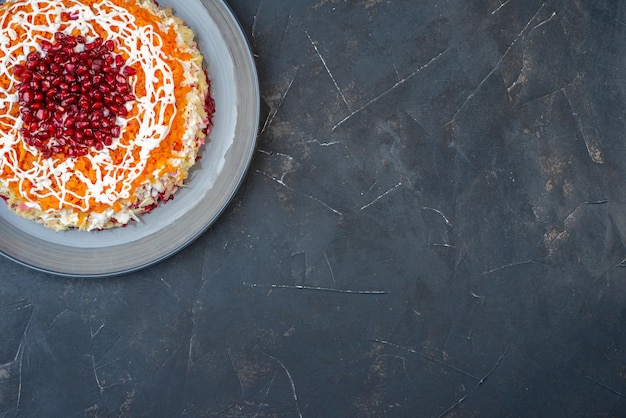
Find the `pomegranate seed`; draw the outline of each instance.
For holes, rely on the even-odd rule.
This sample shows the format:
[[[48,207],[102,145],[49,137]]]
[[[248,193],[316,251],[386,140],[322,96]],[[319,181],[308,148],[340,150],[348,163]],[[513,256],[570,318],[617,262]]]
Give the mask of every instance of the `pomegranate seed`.
[[[72,94],[66,91],[59,91],[57,95],[57,99],[58,99],[62,102],[69,98],[71,95]],[[60,88],[62,87],[60,86],[59,86]]]
[[[71,95],[71,92],[69,97],[63,101],[62,100],[62,104],[68,106],[74,104],[78,101],[78,99],[75,95]]]
[[[64,51],[69,54],[73,51],[73,49],[77,44],[77,42],[74,37],[70,36],[69,36],[65,38],[64,42],[63,42],[66,47],[65,49],[64,47]]]
[[[89,75],[90,73],[89,69],[84,65],[80,65],[76,70],[76,74],[80,76]]]
[[[35,93],[31,90],[29,89],[22,93],[21,98],[23,102],[27,104],[31,102],[33,98],[34,94]]]
[[[44,109],[41,109],[37,111],[35,115],[39,120],[46,120],[49,118],[50,114],[48,110]]]
[[[69,128],[74,125],[75,121],[74,117],[73,117],[70,115],[68,115],[63,122],[63,126],[67,128]]]
[[[121,128],[117,123],[117,118],[128,116],[126,104],[136,99],[126,78],[137,73],[132,67],[124,66],[126,62],[122,56],[114,54],[115,41],[98,38],[88,44],[84,36],[74,37],[57,31],[52,40],[42,40],[40,46],[43,54],[33,51],[28,54],[24,63],[13,66],[13,72],[18,81],[16,87],[23,125],[20,131],[26,143],[38,149],[44,159],[58,153],[71,157],[79,157],[87,154],[90,148],[99,151],[112,145],[114,138],[121,134]],[[84,44],[84,52],[73,51],[77,44]]]
[[[50,51],[52,47],[52,43],[46,40],[44,40],[43,42],[42,40],[41,46],[43,51],[46,52]]]
[[[64,53],[66,52],[61,51],[55,57],[53,61],[55,62],[53,63],[60,64],[66,62],[68,59],[68,54]]]

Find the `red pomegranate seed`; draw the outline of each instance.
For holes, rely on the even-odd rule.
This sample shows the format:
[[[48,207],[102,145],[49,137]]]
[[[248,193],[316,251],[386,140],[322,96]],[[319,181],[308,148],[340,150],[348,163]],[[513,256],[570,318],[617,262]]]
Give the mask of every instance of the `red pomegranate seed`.
[[[35,117],[36,117],[40,120],[46,120],[49,118],[50,114],[48,110],[44,109],[41,109],[36,112]]]
[[[40,46],[43,53],[33,52],[28,54],[24,63],[13,66],[13,74],[18,80],[16,87],[23,125],[21,132],[26,143],[37,148],[45,158],[59,153],[71,157],[86,155],[91,147],[98,152],[111,145],[121,132],[120,126],[116,124],[117,117],[124,117],[129,113],[125,104],[136,99],[126,78],[137,73],[132,67],[124,67],[126,60],[120,55],[114,54],[115,41],[98,38],[88,44],[83,36],[74,37],[57,31],[52,40],[43,40]],[[84,44],[84,51],[74,51],[77,44]]]
[[[33,98],[34,94],[35,93],[31,90],[29,89],[22,93],[21,98],[23,102],[27,104],[31,102]]]

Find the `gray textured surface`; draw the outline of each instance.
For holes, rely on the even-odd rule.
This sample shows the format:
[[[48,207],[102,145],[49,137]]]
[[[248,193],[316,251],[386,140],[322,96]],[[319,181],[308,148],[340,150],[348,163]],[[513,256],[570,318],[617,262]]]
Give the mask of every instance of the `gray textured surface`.
[[[624,126],[625,10],[618,1],[455,0],[443,1],[376,0],[324,1],[230,0],[256,55],[264,107],[258,149],[243,187],[219,221],[187,249],[156,266],[120,278],[88,281],[55,278],[1,259],[0,330],[0,416],[425,416],[622,416],[626,413],[625,246],[626,211]]]

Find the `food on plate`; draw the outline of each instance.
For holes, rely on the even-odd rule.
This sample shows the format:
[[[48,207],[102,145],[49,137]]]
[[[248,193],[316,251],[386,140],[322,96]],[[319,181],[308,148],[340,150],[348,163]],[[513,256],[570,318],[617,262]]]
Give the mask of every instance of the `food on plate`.
[[[0,6],[0,193],[10,210],[53,229],[101,230],[125,225],[172,198],[188,177],[211,128],[214,108],[210,85],[192,30],[169,9],[161,8],[152,0],[9,0]]]

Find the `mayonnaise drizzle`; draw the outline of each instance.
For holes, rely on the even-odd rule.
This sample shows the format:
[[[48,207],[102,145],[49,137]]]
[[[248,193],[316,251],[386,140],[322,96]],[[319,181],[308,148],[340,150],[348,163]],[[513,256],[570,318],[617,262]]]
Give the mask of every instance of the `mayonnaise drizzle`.
[[[89,212],[91,197],[96,202],[111,205],[120,199],[132,198],[133,183],[143,172],[151,152],[157,147],[170,131],[173,116],[166,118],[166,109],[171,109],[176,115],[175,85],[173,73],[162,50],[163,41],[150,25],[140,26],[127,10],[108,0],[88,6],[76,0],[67,0],[69,7],[59,0],[40,0],[27,2],[34,9],[31,13],[17,8],[24,8],[25,3],[5,3],[0,26],[6,29],[0,31],[0,49],[3,53],[0,63],[0,74],[11,81],[7,89],[0,87],[0,107],[3,111],[17,105],[18,98],[14,88],[18,81],[13,74],[12,68],[24,60],[26,55],[33,50],[41,51],[40,43],[44,39],[34,32],[43,32],[53,34],[63,28],[63,33],[70,34],[77,30],[90,42],[98,36],[94,27],[101,27],[117,45],[117,53],[123,51],[128,58],[126,64],[139,69],[139,74],[145,75],[146,94],[138,96],[133,105],[139,111],[127,120],[119,118],[117,122],[122,128],[122,137],[130,120],[135,120],[140,128],[130,145],[124,145],[116,139],[110,149],[126,149],[125,156],[120,164],[115,165],[108,150],[92,153],[82,158],[88,158],[98,177],[93,181],[79,171],[73,171],[77,159],[68,158],[64,160],[43,158],[35,147],[24,145],[27,150],[37,158],[31,169],[21,170],[16,149],[22,137],[19,131],[22,125],[21,117],[4,116],[12,122],[12,126],[0,123],[0,172],[8,165],[15,174],[15,178],[6,181],[18,183],[22,196],[27,196],[25,188],[27,180],[33,185],[29,193],[37,199],[53,196],[60,200],[59,210],[63,206]],[[73,178],[86,185],[86,195],[80,196],[65,186]],[[77,20],[61,21],[62,12],[78,16]],[[14,27],[21,27],[26,33],[24,38],[18,41]],[[129,83],[135,93],[138,77],[130,77]],[[34,24],[36,15],[45,17],[45,24],[39,25]],[[75,204],[68,201],[70,197],[77,198],[80,203]],[[137,159],[133,154],[133,150],[139,150]]]

